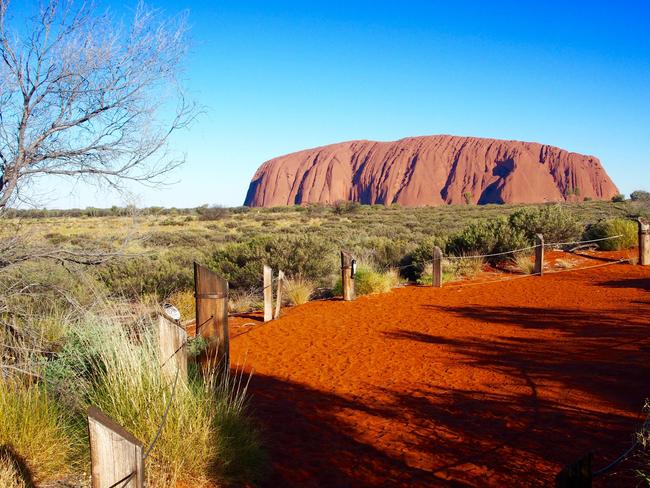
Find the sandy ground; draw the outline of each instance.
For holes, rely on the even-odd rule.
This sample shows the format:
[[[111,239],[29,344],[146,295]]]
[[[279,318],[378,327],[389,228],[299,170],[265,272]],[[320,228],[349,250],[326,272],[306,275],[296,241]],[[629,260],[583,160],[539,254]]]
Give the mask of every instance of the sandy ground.
[[[385,294],[359,298],[355,302],[317,301],[285,311],[280,319],[262,326],[257,315],[232,320],[232,364],[255,372],[250,385],[252,411],[262,424],[273,462],[273,472],[267,486],[549,486],[560,467],[592,450],[596,469],[606,464],[631,445],[634,431],[643,420],[642,407],[650,391],[650,269],[622,263],[600,268],[468,286],[437,288],[409,286]],[[630,482],[610,475],[599,482],[603,486],[618,486]],[[601,264],[600,258],[579,260],[581,265]]]

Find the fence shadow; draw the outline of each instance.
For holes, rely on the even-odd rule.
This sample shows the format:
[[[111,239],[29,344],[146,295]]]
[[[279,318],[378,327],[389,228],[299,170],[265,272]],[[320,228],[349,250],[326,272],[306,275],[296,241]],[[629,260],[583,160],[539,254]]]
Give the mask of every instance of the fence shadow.
[[[24,458],[22,458],[10,445],[2,445],[0,448],[0,460],[8,462],[10,466],[12,466],[16,473],[19,480],[24,484],[25,488],[36,488],[36,484]]]

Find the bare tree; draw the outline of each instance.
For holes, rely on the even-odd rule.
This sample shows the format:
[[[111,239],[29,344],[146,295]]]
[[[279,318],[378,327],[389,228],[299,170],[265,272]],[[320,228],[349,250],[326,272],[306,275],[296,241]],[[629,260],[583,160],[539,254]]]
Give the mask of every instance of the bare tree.
[[[27,29],[20,29],[12,22],[10,0],[0,0],[0,212],[25,198],[25,190],[35,178],[45,176],[79,178],[121,189],[128,180],[154,185],[162,182],[164,176],[182,162],[169,151],[167,142],[173,132],[187,125],[195,114],[194,106],[186,102],[178,83],[179,70],[187,49],[187,32],[184,19],[161,20],[158,12],[139,3],[135,8],[131,22],[126,26],[118,22],[107,13],[100,13],[89,3],[72,0],[46,0],[29,19]]]

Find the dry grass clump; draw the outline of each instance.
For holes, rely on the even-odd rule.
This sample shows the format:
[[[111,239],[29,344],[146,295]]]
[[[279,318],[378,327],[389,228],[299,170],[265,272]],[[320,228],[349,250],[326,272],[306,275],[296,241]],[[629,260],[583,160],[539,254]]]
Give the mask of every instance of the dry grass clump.
[[[17,455],[25,461],[35,481],[40,482],[55,480],[69,472],[69,462],[72,455],[72,444],[70,440],[70,428],[67,415],[42,385],[22,381],[9,377],[0,380],[0,446],[11,448],[12,453],[0,451],[0,457],[4,458],[1,475],[10,479],[8,472],[9,466],[4,465],[10,461],[11,455]]]
[[[27,488],[26,484],[20,476],[18,471],[7,455],[0,454],[0,486],[4,488]]]
[[[570,260],[560,258],[555,261],[555,266],[556,268],[565,269],[571,269],[575,267],[576,263]]]
[[[442,279],[443,283],[451,282],[463,279],[470,279],[476,277],[483,269],[486,263],[485,259],[481,257],[461,256],[463,259],[443,259],[442,266]],[[427,263],[421,276],[417,281],[420,285],[432,285],[432,273],[433,267],[432,263]]]
[[[234,292],[231,292],[228,303],[228,309],[230,313],[246,313],[263,307],[263,302],[257,293],[252,290],[238,290]]]
[[[528,254],[517,253],[511,260],[512,265],[519,271],[525,274],[533,274],[535,270],[535,264],[534,257]]]
[[[303,304],[309,301],[315,292],[315,287],[312,282],[301,277],[285,280],[284,286],[289,304],[294,306]]]
[[[187,290],[174,292],[166,301],[178,309],[181,315],[181,320],[187,320],[195,317],[196,310],[194,292]]]
[[[157,442],[147,459],[147,487],[175,486],[178,481],[189,486],[204,486],[227,480],[230,475],[253,481],[262,470],[263,457],[258,437],[245,414],[246,385],[241,384],[241,378],[234,378],[227,375],[192,375],[186,383],[179,380],[176,386],[162,372],[155,329],[148,319],[142,319],[125,327],[115,320],[88,314],[79,326],[73,329],[66,346],[48,367],[52,383],[74,384],[74,402],[80,402],[83,410],[91,405],[96,406],[149,446],[155,436],[166,408],[171,399],[168,417]],[[56,446],[57,451],[66,442],[53,442],[49,437],[46,445]],[[250,464],[233,460],[241,452]]]

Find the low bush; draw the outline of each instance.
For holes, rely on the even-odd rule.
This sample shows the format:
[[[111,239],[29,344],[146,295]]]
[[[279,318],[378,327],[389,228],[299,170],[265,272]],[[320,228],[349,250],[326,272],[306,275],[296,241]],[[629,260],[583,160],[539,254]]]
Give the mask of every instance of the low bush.
[[[309,301],[313,295],[315,290],[313,283],[301,277],[285,280],[285,285],[287,300],[292,306],[301,305]]]
[[[337,260],[337,250],[332,244],[315,236],[279,236],[254,238],[245,242],[227,245],[213,253],[211,261],[211,267],[228,280],[233,288],[242,289],[261,288],[262,271],[264,263],[291,276],[301,276],[320,284],[329,282],[334,271],[338,269]]]
[[[510,215],[509,222],[514,231],[523,233],[529,245],[534,243],[537,234],[542,234],[546,242],[563,242],[577,240],[583,232],[583,227],[578,221],[574,213],[565,206],[559,205],[528,207],[517,210]]]
[[[486,221],[480,221],[471,223],[461,232],[452,236],[447,244],[447,253],[458,256],[463,255],[480,254],[494,254],[527,247],[531,245],[522,229],[513,228],[506,217],[499,217]],[[506,259],[496,257],[490,260],[499,260]]]
[[[607,220],[600,221],[595,224],[588,226],[584,236],[585,240],[591,240],[608,238],[612,238],[620,235],[621,237],[614,239],[605,240],[597,243],[600,249],[608,251],[615,250],[629,249],[638,245],[638,228],[636,223],[630,220],[616,218]]]

